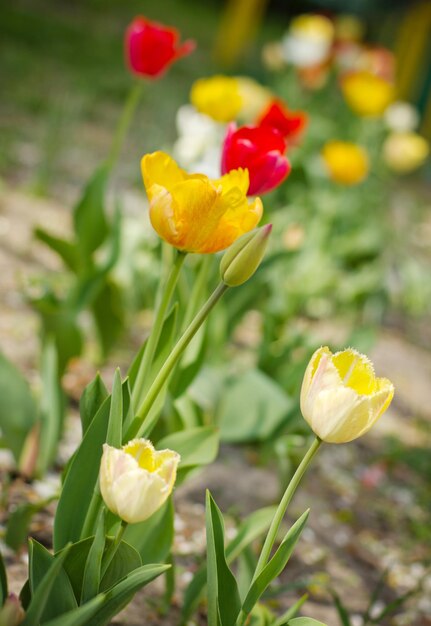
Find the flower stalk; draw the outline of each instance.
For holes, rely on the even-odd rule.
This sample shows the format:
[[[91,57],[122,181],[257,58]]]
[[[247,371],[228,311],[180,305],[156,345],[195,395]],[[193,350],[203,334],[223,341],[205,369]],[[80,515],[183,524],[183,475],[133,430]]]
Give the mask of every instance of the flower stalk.
[[[119,157],[124,141],[132,120],[143,91],[143,81],[135,81],[131,88],[127,97],[116,129],[107,161],[108,170],[111,171],[115,165]]]

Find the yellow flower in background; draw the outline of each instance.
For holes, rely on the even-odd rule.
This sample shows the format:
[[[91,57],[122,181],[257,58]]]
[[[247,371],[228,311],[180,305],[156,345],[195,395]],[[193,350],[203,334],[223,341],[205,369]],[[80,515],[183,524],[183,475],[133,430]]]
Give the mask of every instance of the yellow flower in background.
[[[220,75],[216,75],[212,77],[199,79],[193,84],[190,95],[191,102],[198,111],[207,115],[219,122],[225,123],[236,119],[241,109],[243,102],[237,78]]]
[[[390,134],[386,139],[383,146],[383,153],[384,159],[388,167],[395,172],[400,174],[412,172],[424,164],[429,154],[430,150],[429,144],[426,139],[414,132],[398,132]]]
[[[323,15],[315,14],[302,14],[291,20],[289,28],[282,41],[283,54],[286,62],[291,63],[295,66],[301,68],[308,68],[323,63],[329,56],[334,36],[334,27],[332,21]]]
[[[226,249],[240,236],[256,227],[262,216],[263,208],[260,198],[254,198],[250,203],[246,196],[249,186],[249,171],[241,169],[233,170],[220,178],[213,180],[202,174],[189,174],[180,168],[170,156],[162,152],[156,152],[144,156],[141,163],[143,178],[150,204],[150,220],[157,233],[167,242],[183,252],[211,253]]]
[[[177,469],[180,459],[179,454],[169,449],[156,451],[150,441],[145,439],[134,439],[120,449],[104,444],[100,470],[100,488],[103,499],[109,510],[128,523],[136,523],[144,521],[153,515],[165,502],[171,493],[175,482]]]
[[[347,74],[342,80],[341,86],[345,100],[352,110],[358,115],[363,116],[376,117],[382,115],[394,98],[394,89],[393,84],[376,75],[366,71],[358,71]]]
[[[361,147],[353,143],[338,141],[330,141],[323,146],[322,156],[330,178],[335,182],[346,185],[354,185],[363,181],[367,176],[369,169],[369,162],[367,152]]]
[[[322,347],[314,353],[306,370],[303,381],[300,401],[302,414],[316,435],[321,439],[329,443],[347,443],[365,434],[389,407],[394,394],[393,384],[386,378],[376,378],[372,364],[367,357],[352,349],[348,349],[334,354],[326,347]]]

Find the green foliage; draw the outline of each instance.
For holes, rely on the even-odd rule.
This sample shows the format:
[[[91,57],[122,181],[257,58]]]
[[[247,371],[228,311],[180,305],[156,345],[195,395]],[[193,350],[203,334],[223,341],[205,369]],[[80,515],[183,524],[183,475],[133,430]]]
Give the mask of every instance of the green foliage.
[[[80,400],[79,406],[83,435],[85,433],[92,420],[103,403],[108,396],[108,392],[99,373],[97,373],[96,376],[90,384],[85,388]]]
[[[288,622],[288,626],[327,626],[322,622],[318,621],[312,618],[302,617],[298,617],[300,618],[295,618],[291,620]]]
[[[7,446],[12,452],[18,463],[21,454],[22,448],[30,431],[35,424],[37,419],[38,411],[34,400],[27,382],[17,368],[0,353],[0,427],[2,435],[3,444]]]
[[[0,552],[0,608],[4,603],[8,595],[8,588],[6,571],[4,562],[2,554]]]
[[[166,561],[171,550],[174,534],[174,510],[172,498],[169,498],[166,503],[147,520],[134,524],[128,526],[124,534],[124,539],[140,554],[143,564]]]
[[[207,576],[208,598],[208,626],[232,626],[235,622],[241,606],[236,580],[227,564],[224,546],[224,524],[222,514],[207,490],[206,503],[206,526],[207,548]]]

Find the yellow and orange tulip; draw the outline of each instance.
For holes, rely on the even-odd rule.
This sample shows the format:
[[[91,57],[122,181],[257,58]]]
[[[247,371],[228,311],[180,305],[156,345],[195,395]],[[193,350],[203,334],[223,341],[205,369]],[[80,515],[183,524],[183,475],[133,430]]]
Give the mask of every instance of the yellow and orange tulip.
[[[159,151],[144,156],[141,163],[143,178],[150,204],[150,219],[154,228],[161,238],[183,252],[214,253],[229,247],[240,236],[256,227],[262,216],[263,208],[260,198],[255,198],[250,202],[246,196],[249,186],[248,170],[241,169],[233,170],[215,181],[202,174],[189,174],[180,168],[168,154]]]

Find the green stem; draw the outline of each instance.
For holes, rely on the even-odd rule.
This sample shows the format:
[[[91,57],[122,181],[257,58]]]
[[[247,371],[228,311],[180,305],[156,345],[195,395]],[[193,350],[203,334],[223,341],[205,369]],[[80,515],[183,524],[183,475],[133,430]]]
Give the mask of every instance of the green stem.
[[[163,365],[148,391],[142,404],[139,409],[136,417],[127,436],[129,438],[148,436],[155,424],[156,418],[146,419],[157,397],[179,358],[212,309],[228,288],[224,283],[220,283],[181,336]]]
[[[141,402],[144,390],[147,381],[154,356],[160,337],[164,321],[169,304],[178,279],[179,273],[186,257],[184,253],[177,251],[175,260],[165,285],[161,292],[158,295],[158,302],[156,306],[155,318],[148,338],[140,365],[135,383],[133,387],[132,396],[133,404],[138,407]]]
[[[113,541],[110,545],[105,554],[103,559],[100,577],[100,580],[102,580],[108,569],[117,551],[125,531],[128,525],[124,520],[121,520],[121,524],[115,537]]]
[[[102,500],[99,485],[99,481],[98,479],[90,502],[85,519],[81,533],[80,538],[83,539],[91,536],[94,532],[95,527],[97,518],[99,513]]]
[[[270,554],[278,533],[282,521],[286,512],[288,506],[305,472],[320,446],[322,442],[317,436],[303,458],[286,489],[284,494],[279,504],[273,519],[263,546],[254,575],[252,580],[254,581],[266,565],[269,560]]]
[[[119,157],[125,137],[129,128],[131,122],[143,90],[143,81],[136,81],[132,86],[127,97],[116,129],[107,161],[108,170],[112,170],[116,163]]]
[[[263,570],[270,559],[270,555],[278,534],[279,530],[281,524],[289,504],[301,480],[311,461],[317,452],[322,442],[317,436],[303,458],[286,489],[277,509],[266,537],[252,580],[252,584]],[[242,626],[249,615],[242,609],[236,622],[236,626]]]
[[[206,284],[209,270],[211,265],[212,259],[212,255],[203,255],[197,275],[193,285],[193,289],[187,306],[182,327],[183,332],[191,322],[196,312],[201,301],[202,295],[204,295],[206,291]]]

